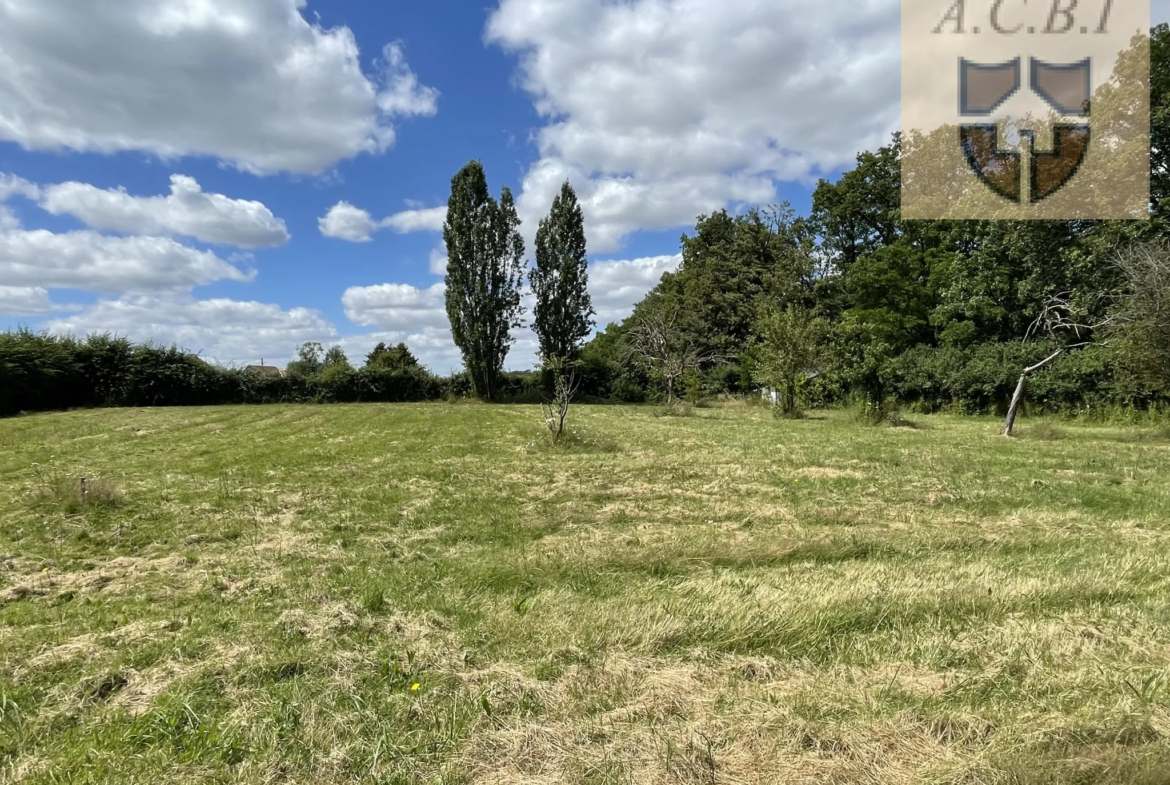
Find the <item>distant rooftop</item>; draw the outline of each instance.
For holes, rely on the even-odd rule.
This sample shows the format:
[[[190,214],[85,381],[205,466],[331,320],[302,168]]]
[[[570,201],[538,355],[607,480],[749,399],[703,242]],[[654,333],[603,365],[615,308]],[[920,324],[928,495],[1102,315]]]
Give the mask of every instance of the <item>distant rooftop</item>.
[[[249,365],[245,368],[250,371],[254,371],[262,375],[272,377],[282,377],[286,374],[283,370],[274,366],[264,365]]]

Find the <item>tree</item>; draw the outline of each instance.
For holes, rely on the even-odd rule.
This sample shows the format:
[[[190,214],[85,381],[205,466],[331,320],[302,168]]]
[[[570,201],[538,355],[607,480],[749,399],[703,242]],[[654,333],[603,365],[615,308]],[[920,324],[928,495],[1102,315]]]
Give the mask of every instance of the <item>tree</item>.
[[[1119,253],[1115,263],[1122,273],[1125,282],[1116,312],[1115,328],[1126,364],[1145,381],[1163,389],[1170,389],[1170,241],[1160,240],[1136,245]]]
[[[554,442],[559,442],[564,435],[566,422],[570,407],[579,385],[579,378],[576,373],[578,362],[558,357],[545,356],[542,361],[544,368],[550,372],[555,382],[554,394],[551,401],[541,401],[543,420],[551,435]]]
[[[322,366],[322,370],[333,368],[342,368],[351,369],[352,367],[343,349],[339,346],[335,345],[328,350],[325,354]]]
[[[536,236],[535,267],[529,276],[535,300],[534,327],[547,369],[558,367],[557,361],[573,361],[579,354],[581,343],[595,325],[590,317],[595,314],[587,288],[587,260],[583,216],[574,191],[566,179],[559,195],[554,199],[548,216],[540,221]]]
[[[801,374],[808,373],[818,361],[820,345],[827,332],[827,324],[801,305],[791,305],[782,309],[773,304],[763,310],[757,328],[760,338],[759,364],[757,374],[770,385],[783,390],[783,412],[787,415],[794,415],[797,411],[796,396],[796,379]]]
[[[628,357],[636,364],[662,379],[666,387],[667,405],[671,407],[675,404],[678,385],[688,371],[697,370],[704,364],[717,359],[716,355],[703,349],[680,325],[681,319],[677,307],[669,303],[654,303],[658,306],[645,310],[630,328],[628,339]]]
[[[305,378],[314,376],[319,373],[323,365],[324,350],[321,344],[316,342],[308,342],[301,345],[297,351],[297,359],[287,365],[286,372],[289,376]]]
[[[448,256],[446,276],[446,307],[454,342],[459,348],[476,394],[485,401],[495,397],[507,352],[514,341],[509,331],[523,326],[520,292],[523,276],[523,240],[519,232],[520,223],[510,190],[504,186],[499,203],[489,195],[486,178],[481,162],[471,161],[453,177],[443,234]]]
[[[391,371],[404,371],[419,370],[421,366],[417,359],[410,351],[405,342],[389,348],[381,341],[366,357],[366,368]]]
[[[1068,336],[1073,336],[1044,359],[1023,369],[1009,406],[1002,431],[1003,436],[1012,436],[1016,417],[1024,399],[1027,380],[1031,374],[1045,367],[1068,351],[1083,348],[1093,343],[1092,336],[1094,332],[1106,326],[1109,320],[1094,324],[1085,324],[1074,319],[1067,295],[1059,294],[1050,297],[1025,335],[1025,341],[1037,336],[1045,336],[1055,344]]]

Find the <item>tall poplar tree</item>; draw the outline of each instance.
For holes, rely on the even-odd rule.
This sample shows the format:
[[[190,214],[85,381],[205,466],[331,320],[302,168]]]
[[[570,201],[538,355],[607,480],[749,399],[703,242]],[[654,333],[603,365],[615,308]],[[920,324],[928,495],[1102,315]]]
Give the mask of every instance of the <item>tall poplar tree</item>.
[[[586,244],[582,211],[572,186],[565,180],[559,195],[555,197],[549,215],[540,221],[536,236],[535,267],[529,276],[535,300],[534,328],[539,340],[542,358],[547,362],[554,360],[567,361],[574,359],[593,326],[591,316],[595,315],[587,288]]]
[[[509,332],[522,326],[520,296],[523,274],[524,245],[519,230],[520,223],[510,190],[504,186],[499,203],[489,195],[485,173],[480,161],[471,161],[453,177],[443,234],[448,256],[446,279],[446,307],[455,344],[459,347],[476,395],[485,401],[495,397],[506,354],[514,341]]]

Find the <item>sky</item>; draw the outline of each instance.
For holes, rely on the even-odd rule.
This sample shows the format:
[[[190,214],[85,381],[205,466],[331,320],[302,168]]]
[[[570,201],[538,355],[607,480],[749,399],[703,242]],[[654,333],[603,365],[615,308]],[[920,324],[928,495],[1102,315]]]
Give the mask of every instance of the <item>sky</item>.
[[[804,214],[818,178],[838,176],[860,151],[886,144],[899,122],[899,0],[479,0],[0,0],[0,330],[22,326],[59,334],[109,333],[183,347],[224,365],[285,364],[308,340],[342,347],[357,366],[377,342],[405,342],[430,370],[445,374],[462,367],[444,312],[442,224],[451,178],[469,160],[481,160],[495,196],[505,185],[515,193],[529,255],[538,222],[566,179],[582,200],[589,251],[589,284],[599,328],[625,317],[664,272],[678,267],[680,238],[701,214],[788,202]],[[518,331],[506,366],[520,370],[535,365],[535,337],[526,329]],[[1153,21],[1170,20],[1170,0],[1153,0]]]

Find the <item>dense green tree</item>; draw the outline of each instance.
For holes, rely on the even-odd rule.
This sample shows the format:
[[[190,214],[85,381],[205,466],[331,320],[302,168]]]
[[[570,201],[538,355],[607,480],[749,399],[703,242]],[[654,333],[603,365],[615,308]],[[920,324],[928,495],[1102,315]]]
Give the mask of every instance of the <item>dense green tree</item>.
[[[901,137],[896,134],[891,144],[880,148],[877,152],[865,152],[858,154],[856,167],[844,173],[835,184],[822,179],[813,193],[811,217],[821,237],[821,248],[827,260],[839,270],[847,270],[857,259],[883,246],[892,244],[903,232],[904,227],[900,219],[900,190],[901,184],[900,157]]]
[[[814,237],[809,223],[797,217],[789,204],[765,210],[751,210],[737,217],[722,211],[698,217],[694,234],[682,236],[682,263],[677,271],[666,273],[644,301],[637,305],[627,322],[634,325],[651,302],[672,308],[674,328],[709,361],[727,362],[743,356],[755,337],[754,323],[762,300],[811,304],[815,282]]]
[[[286,373],[290,376],[301,378],[307,378],[315,376],[321,371],[323,365],[325,352],[321,344],[317,342],[306,342],[297,348],[297,359],[290,362],[286,368]]]
[[[579,353],[581,343],[592,329],[594,312],[587,288],[587,259],[583,215],[576,196],[569,182],[565,180],[560,192],[554,199],[548,216],[540,221],[536,236],[535,265],[529,276],[535,301],[533,326],[538,338],[541,356],[553,364],[574,361]]]
[[[471,161],[453,177],[443,234],[448,256],[446,276],[446,308],[455,344],[459,347],[476,395],[485,400],[495,398],[505,358],[514,340],[510,331],[522,326],[520,296],[523,273],[523,240],[519,232],[520,223],[510,190],[504,186],[499,203],[489,195],[485,173],[479,161]]]
[[[392,371],[407,371],[420,369],[421,365],[404,342],[388,348],[384,342],[380,342],[367,356],[365,364],[367,368]]]
[[[331,347],[325,354],[322,364],[322,370],[337,367],[344,368],[353,368],[341,346],[336,345]]]
[[[828,332],[827,323],[799,304],[791,304],[782,308],[771,302],[763,308],[757,327],[759,342],[757,378],[782,391],[782,409],[785,414],[794,415],[798,410],[796,394],[798,376],[816,371],[823,339]]]
[[[1155,219],[1163,225],[1170,220],[1170,26],[1164,23],[1158,25],[1151,31],[1150,52],[1150,97],[1151,165],[1151,202]]]

